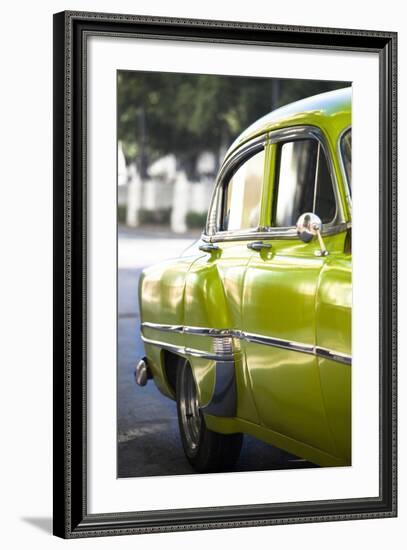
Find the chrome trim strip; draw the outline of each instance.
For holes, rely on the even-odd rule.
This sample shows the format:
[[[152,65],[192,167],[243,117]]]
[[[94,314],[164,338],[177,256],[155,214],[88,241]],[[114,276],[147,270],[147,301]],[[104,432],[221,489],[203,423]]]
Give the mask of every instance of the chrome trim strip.
[[[270,231],[261,230],[248,232],[221,232],[215,235],[211,236],[204,234],[201,235],[201,239],[206,242],[223,242],[255,240],[291,239],[299,239],[295,228],[277,228]],[[347,230],[348,225],[345,221],[338,224],[330,226],[323,226],[321,233],[322,236],[333,235]]]
[[[351,356],[338,352],[332,351],[328,349],[320,347],[317,346],[315,349],[315,353],[317,356],[331,360],[349,365],[353,364],[352,363],[352,359]]]
[[[142,335],[141,336],[143,342],[153,345],[159,346],[166,350],[171,351],[173,351],[180,354],[184,354],[185,353],[185,349],[183,346],[179,346],[148,338],[147,338]]]
[[[170,351],[175,352],[182,355],[188,355],[196,357],[203,358],[216,361],[234,361],[234,354],[217,354],[195,349],[182,346],[179,346],[148,338],[141,335],[142,341],[148,344],[154,345],[166,350]]]
[[[193,327],[185,326],[183,331],[185,334],[196,335],[205,335],[218,338],[227,338],[231,336],[231,331],[228,329],[219,329],[209,328]]]
[[[352,365],[352,359],[349,355],[318,346],[261,335],[238,330],[228,329],[221,329],[163,324],[159,324],[144,322],[141,326],[142,332],[144,328],[149,328],[165,332],[188,334],[198,336],[208,336],[214,338],[233,338],[259,344],[313,355],[349,365]],[[164,348],[184,355],[188,354],[194,356],[217,360],[226,360],[232,357],[233,359],[233,354],[216,354],[190,348],[187,348],[165,343],[147,338],[142,335],[143,342],[159,345]]]
[[[148,322],[143,322],[141,326],[142,329],[147,328],[158,330],[163,332],[178,333],[196,335],[205,335],[215,337],[230,337],[230,329],[220,329],[197,327],[178,325],[164,324],[160,324]]]
[[[243,338],[248,342],[260,344],[278,348],[310,354],[315,354],[314,346],[306,344],[302,344],[297,342],[280,339],[256,334],[243,332]]]
[[[166,332],[184,333],[183,332],[185,327],[182,325],[160,324],[147,322],[143,322],[141,325],[142,329],[145,328],[149,328]]]
[[[234,361],[234,354],[228,353],[217,354],[191,348],[185,347],[184,349],[186,355],[217,361]]]

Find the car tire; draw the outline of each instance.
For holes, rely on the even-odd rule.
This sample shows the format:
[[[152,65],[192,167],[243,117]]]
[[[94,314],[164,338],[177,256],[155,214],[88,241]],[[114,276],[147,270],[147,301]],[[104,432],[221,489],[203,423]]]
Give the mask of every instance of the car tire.
[[[177,409],[179,426],[182,443],[185,454],[189,462],[197,472],[203,473],[231,470],[238,460],[244,436],[240,433],[224,435],[210,430],[206,426],[204,417],[198,403],[196,386],[191,367],[187,361],[181,359],[177,367],[176,392]]]

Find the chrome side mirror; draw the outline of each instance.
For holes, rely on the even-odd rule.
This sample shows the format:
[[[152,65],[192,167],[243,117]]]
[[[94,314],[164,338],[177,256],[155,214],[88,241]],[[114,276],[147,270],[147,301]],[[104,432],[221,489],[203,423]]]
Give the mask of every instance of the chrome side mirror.
[[[311,241],[315,235],[317,237],[319,242],[320,248],[318,255],[323,256],[328,254],[321,235],[322,225],[321,219],[317,215],[313,213],[308,212],[301,215],[298,219],[296,226],[298,236],[303,242],[307,243]]]

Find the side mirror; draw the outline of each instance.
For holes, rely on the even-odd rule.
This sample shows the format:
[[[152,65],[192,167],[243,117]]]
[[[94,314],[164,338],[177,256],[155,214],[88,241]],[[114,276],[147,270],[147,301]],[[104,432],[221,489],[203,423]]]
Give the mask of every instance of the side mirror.
[[[313,213],[307,213],[302,214],[298,219],[296,226],[298,236],[303,242],[307,243],[311,241],[316,235],[320,246],[320,250],[318,255],[322,256],[326,256],[328,253],[325,246],[321,235],[322,225],[321,219],[317,215]]]

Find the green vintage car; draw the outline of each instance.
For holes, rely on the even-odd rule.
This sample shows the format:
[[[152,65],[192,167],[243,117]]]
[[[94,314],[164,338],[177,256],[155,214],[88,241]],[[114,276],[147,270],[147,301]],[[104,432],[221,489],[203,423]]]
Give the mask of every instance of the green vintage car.
[[[198,472],[219,471],[231,468],[239,456],[243,434],[247,434],[322,466],[351,465],[351,327],[352,305],[351,202],[351,87],[305,99],[271,112],[244,131],[228,150],[216,181],[205,229],[200,240],[184,252],[181,257],[144,269],[139,284],[141,327],[146,355],[136,367],[136,380],[143,386],[151,376],[161,392],[177,402],[180,432],[185,454]]]

